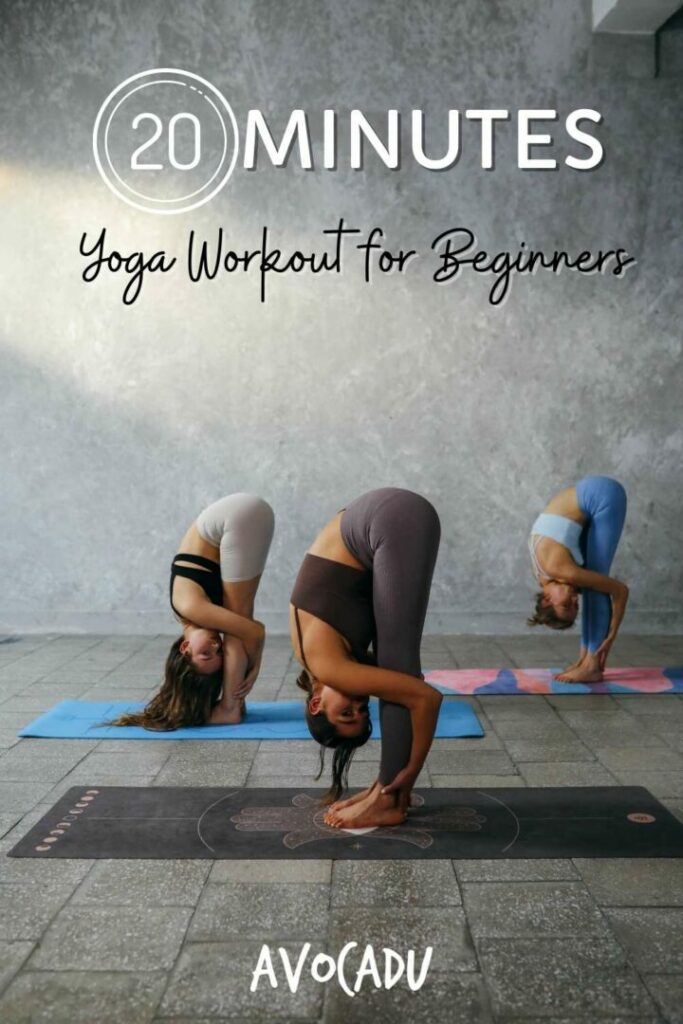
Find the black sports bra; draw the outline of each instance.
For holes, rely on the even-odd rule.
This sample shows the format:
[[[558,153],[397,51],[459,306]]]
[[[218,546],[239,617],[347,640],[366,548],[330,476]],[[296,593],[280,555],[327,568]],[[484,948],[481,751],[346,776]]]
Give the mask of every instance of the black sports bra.
[[[369,644],[374,644],[376,632],[373,607],[372,572],[309,553],[305,555],[290,598],[294,610],[302,662],[307,668],[298,613],[299,609],[308,612],[333,627],[349,642],[354,659],[367,663],[374,660],[368,651]]]
[[[171,607],[177,616],[183,618],[173,604],[173,587],[174,579],[178,576],[190,579],[201,587],[211,602],[222,607],[223,601],[223,594],[220,565],[216,562],[199,555],[180,552],[174,558],[171,566],[170,587],[169,595]],[[178,562],[191,563],[202,568],[194,568],[190,565],[178,564]]]

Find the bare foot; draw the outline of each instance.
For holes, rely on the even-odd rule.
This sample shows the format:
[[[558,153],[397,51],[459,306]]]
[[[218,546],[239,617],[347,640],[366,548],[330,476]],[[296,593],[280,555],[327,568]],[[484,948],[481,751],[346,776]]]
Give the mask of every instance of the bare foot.
[[[361,791],[343,800],[333,802],[329,807],[328,813],[332,811],[338,811],[344,808],[352,805],[368,797],[377,783],[373,783],[372,785]]]
[[[573,663],[564,670],[562,674],[566,674],[582,667],[585,655],[582,655]],[[559,679],[559,674],[554,677]]]
[[[587,654],[577,666],[573,666],[561,673],[555,676],[556,680],[571,683],[583,683],[600,682],[603,678],[603,674],[598,661],[593,655]]]
[[[333,827],[351,829],[398,825],[404,822],[406,815],[405,811],[400,808],[395,794],[381,794],[381,788],[378,783],[373,786],[369,795],[362,800],[339,811],[329,811],[325,816],[325,823]]]

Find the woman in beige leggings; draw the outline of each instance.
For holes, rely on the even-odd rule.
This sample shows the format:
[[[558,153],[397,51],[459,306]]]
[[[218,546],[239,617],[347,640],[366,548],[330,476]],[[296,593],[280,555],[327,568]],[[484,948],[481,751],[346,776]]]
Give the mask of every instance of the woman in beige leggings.
[[[223,498],[204,509],[183,536],[171,567],[170,594],[171,607],[182,625],[182,635],[174,641],[166,661],[164,682],[159,692],[141,713],[122,715],[114,724],[137,725],[156,730],[167,730],[199,724],[236,724],[244,714],[244,700],[257,678],[265,637],[265,627],[253,617],[255,597],[268,554],[274,527],[274,512],[265,500],[253,494],[237,493]]]

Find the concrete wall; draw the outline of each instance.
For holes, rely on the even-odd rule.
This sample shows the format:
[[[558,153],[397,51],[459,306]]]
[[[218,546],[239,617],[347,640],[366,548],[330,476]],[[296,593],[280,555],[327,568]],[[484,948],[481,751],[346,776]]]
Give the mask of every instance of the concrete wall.
[[[525,546],[529,523],[554,491],[590,471],[618,475],[629,491],[629,516],[614,570],[633,587],[626,629],[680,629],[683,620],[681,350],[681,79],[632,79],[591,64],[591,9],[585,0],[266,0],[125,2],[24,0],[5,6],[1,23],[0,356],[2,360],[0,550],[3,580],[0,613],[2,629],[175,630],[167,604],[167,566],[183,530],[203,505],[229,491],[254,490],[269,498],[277,513],[276,535],[257,610],[270,625],[282,628],[291,584],[305,549],[326,518],[363,489],[390,484],[412,487],[432,499],[443,518],[443,540],[433,588],[429,629],[523,632],[533,590]],[[408,159],[392,172],[369,153],[363,171],[302,171],[292,159],[286,169],[240,170],[212,203],[181,217],[157,217],[127,207],[106,189],[94,168],[90,133],[99,105],[119,81],[146,68],[182,67],[205,76],[226,94],[240,120],[254,106],[279,125],[293,108],[374,111],[424,109],[434,150],[442,148],[449,107],[554,107],[563,115],[583,105],[601,110],[605,161],[595,172],[518,170],[514,121],[500,135],[495,172],[481,171],[475,127],[464,127],[463,157],[452,170],[433,174]],[[257,244],[264,223],[284,247],[320,247],[320,232],[342,217],[359,228],[384,227],[389,245],[428,249],[433,237],[450,226],[469,225],[489,252],[527,245],[551,251],[624,247],[639,260],[622,278],[568,273],[517,278],[503,307],[487,304],[491,280],[466,272],[453,286],[434,287],[425,260],[410,273],[363,285],[355,271],[333,279],[290,277],[275,281],[263,306],[254,277],[193,285],[180,276],[146,282],[135,305],[122,306],[120,277],[81,282],[80,235],[107,227],[111,242],[123,250],[182,249],[190,227],[208,238],[221,224],[243,248]],[[559,125],[555,151],[561,159],[570,147]]]

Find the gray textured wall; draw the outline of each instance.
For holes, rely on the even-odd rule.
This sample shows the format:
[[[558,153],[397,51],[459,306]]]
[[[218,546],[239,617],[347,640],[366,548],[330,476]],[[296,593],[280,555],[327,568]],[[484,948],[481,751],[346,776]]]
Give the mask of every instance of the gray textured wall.
[[[260,595],[260,613],[270,624],[282,626],[292,577],[317,528],[346,500],[373,486],[396,484],[422,491],[443,517],[443,541],[431,600],[431,629],[523,630],[532,589],[524,543],[530,522],[553,491],[589,471],[618,475],[629,490],[630,512],[615,571],[633,585],[629,628],[680,628],[683,593],[681,574],[681,176],[681,78],[639,80],[591,66],[590,14],[585,0],[280,0],[26,1],[2,4],[1,105],[0,357],[2,361],[0,556],[3,574],[0,617],[4,629],[174,630],[167,604],[167,564],[186,525],[204,504],[234,489],[262,492],[277,510],[276,538]],[[293,108],[382,111],[424,109],[431,125],[443,124],[448,107],[595,107],[603,113],[604,164],[594,172],[522,172],[516,168],[512,126],[501,135],[495,172],[480,170],[475,132],[467,130],[460,164],[441,174],[420,169],[409,159],[394,173],[369,155],[363,172],[267,168],[237,172],[219,197],[194,213],[163,219],[129,208],[106,189],[93,166],[90,131],[101,101],[122,78],[163,65],[196,71],[223,89],[239,118],[256,106],[276,123]],[[453,287],[435,288],[423,266],[364,288],[354,272],[333,280],[289,277],[275,282],[263,307],[254,278],[192,285],[181,277],[147,281],[137,304],[122,306],[120,278],[81,282],[80,232],[106,228],[120,249],[181,249],[190,227],[209,237],[220,224],[244,247],[257,243],[264,222],[285,246],[311,246],[341,216],[365,230],[382,224],[391,244],[427,249],[432,238],[448,226],[468,225],[491,252],[526,243],[547,250],[624,246],[640,261],[622,279],[566,273],[518,279],[502,308],[486,303],[491,282],[467,272]],[[555,152],[569,149],[560,134]]]

